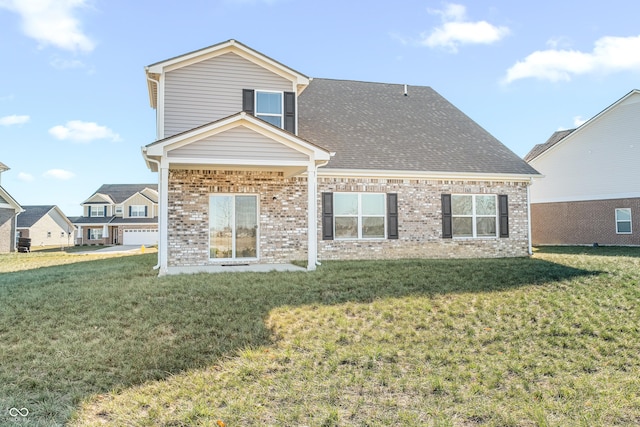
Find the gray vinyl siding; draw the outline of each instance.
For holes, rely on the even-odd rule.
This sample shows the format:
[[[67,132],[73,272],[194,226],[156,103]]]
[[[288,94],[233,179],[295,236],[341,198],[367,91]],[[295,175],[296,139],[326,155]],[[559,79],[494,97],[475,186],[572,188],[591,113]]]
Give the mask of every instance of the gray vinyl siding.
[[[223,55],[167,72],[165,79],[164,134],[165,138],[207,123],[229,116],[242,110],[242,89],[289,91],[293,89],[293,83],[233,53],[228,53]]]
[[[217,135],[211,136],[177,149],[168,152],[168,157],[188,157],[211,158],[223,160],[235,159],[266,160],[308,161],[308,156],[249,129],[245,127],[237,127]]]

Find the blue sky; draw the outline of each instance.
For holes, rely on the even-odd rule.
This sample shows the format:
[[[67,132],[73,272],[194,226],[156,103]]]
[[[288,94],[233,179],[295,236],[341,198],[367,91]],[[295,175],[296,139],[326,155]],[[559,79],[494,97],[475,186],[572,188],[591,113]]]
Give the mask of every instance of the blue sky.
[[[536,144],[543,142],[556,130],[576,127],[640,85],[640,3],[636,0],[541,0],[533,3],[508,0],[424,1],[189,0],[170,2],[137,0],[0,0],[0,161],[12,169],[2,174],[2,185],[21,205],[56,204],[69,216],[80,215],[80,204],[104,183],[155,183],[158,177],[147,170],[139,149],[155,140],[155,112],[149,105],[144,66],[233,38],[309,76],[430,86],[522,157]]]

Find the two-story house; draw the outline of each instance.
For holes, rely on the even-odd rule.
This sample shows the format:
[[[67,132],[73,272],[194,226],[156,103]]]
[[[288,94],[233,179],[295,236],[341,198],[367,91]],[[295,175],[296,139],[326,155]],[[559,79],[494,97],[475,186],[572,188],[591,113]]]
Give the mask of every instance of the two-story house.
[[[640,246],[640,143],[640,90],[634,89],[577,128],[554,132],[546,142],[535,146],[524,158],[546,177],[531,188],[532,236],[534,244],[559,245],[617,245]]]
[[[83,209],[83,216],[70,218],[77,230],[76,245],[95,244],[154,245],[158,243],[158,193],[156,184],[105,184],[82,203]]]
[[[310,271],[322,260],[439,257],[504,257],[525,256],[530,252],[528,188],[532,179],[540,174],[430,87],[311,78],[235,40],[231,40],[147,66],[146,75],[151,107],[157,110],[157,140],[142,148],[149,169],[158,173],[159,210],[159,274],[187,271],[219,271],[230,265],[287,263],[293,260],[305,260]]]
[[[23,210],[22,208],[15,200],[2,186],[0,181],[0,253],[12,252],[16,250],[16,231],[17,217]],[[0,176],[9,169],[5,164],[0,163]]]

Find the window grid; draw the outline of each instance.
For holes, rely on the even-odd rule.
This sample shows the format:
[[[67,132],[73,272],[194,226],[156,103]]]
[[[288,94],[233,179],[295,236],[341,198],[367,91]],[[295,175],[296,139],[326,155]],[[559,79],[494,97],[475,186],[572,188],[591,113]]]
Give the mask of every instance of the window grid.
[[[334,214],[334,235],[336,240],[348,240],[352,239],[369,240],[384,239],[386,235],[386,208],[385,193],[334,193],[334,206],[336,205],[335,200],[335,196],[339,197],[345,195],[353,195],[357,196],[357,213],[351,214]],[[338,235],[336,224],[340,218],[352,218],[356,219],[357,236],[348,236],[342,237]],[[381,197],[382,205],[382,214],[373,214],[369,213],[365,215],[363,212],[363,205],[362,198],[368,195],[375,195]],[[370,236],[364,236],[365,220],[370,218],[382,218],[383,230],[382,235]]]
[[[452,212],[452,229],[453,237],[464,238],[472,238],[497,237],[498,228],[497,201],[497,197],[494,195],[481,194],[477,195],[463,194],[456,194],[452,195],[452,205],[453,203],[453,198],[460,197],[471,197],[471,214],[457,214]],[[494,197],[494,212],[491,214],[477,214],[478,206],[477,197]],[[455,218],[471,218],[471,234],[464,234],[456,233]],[[483,218],[491,218],[494,220],[493,233],[489,234],[486,233],[482,234],[478,234],[478,220]]]
[[[632,234],[631,212],[631,208],[615,208],[616,230],[616,234]]]

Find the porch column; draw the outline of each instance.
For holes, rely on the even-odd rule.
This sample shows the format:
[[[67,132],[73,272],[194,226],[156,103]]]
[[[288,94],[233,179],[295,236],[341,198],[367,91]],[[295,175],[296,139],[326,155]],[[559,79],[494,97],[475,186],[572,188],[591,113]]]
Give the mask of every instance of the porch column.
[[[317,173],[315,165],[313,161],[307,166],[307,181],[308,203],[308,261],[307,270],[312,271],[316,269],[317,253]]]
[[[159,209],[158,222],[159,242],[158,247],[159,275],[163,275],[167,273],[168,265],[168,183],[168,165],[162,164],[159,170],[159,183],[158,187],[159,191]]]

